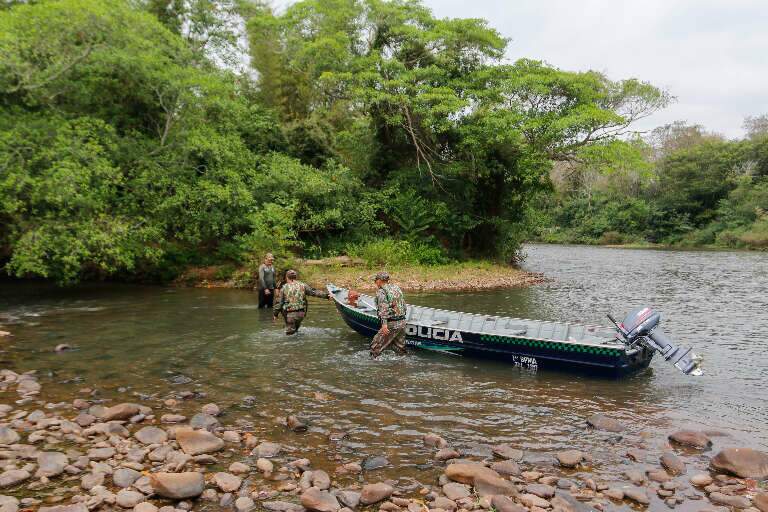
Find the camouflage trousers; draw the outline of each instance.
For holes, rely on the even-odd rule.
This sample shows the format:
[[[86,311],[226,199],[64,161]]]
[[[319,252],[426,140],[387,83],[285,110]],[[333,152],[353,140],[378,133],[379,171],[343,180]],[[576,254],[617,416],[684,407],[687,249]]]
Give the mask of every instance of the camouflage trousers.
[[[401,355],[406,355],[405,337],[406,325],[406,320],[400,320],[398,321],[391,321],[387,322],[388,334],[384,335],[379,331],[375,336],[370,345],[370,354],[372,358],[376,358],[388,347],[392,346],[395,351]]]
[[[305,317],[306,313],[305,311],[296,311],[294,312],[287,312],[284,314],[285,322],[285,331],[286,335],[292,335],[296,333],[299,329],[301,324]]]

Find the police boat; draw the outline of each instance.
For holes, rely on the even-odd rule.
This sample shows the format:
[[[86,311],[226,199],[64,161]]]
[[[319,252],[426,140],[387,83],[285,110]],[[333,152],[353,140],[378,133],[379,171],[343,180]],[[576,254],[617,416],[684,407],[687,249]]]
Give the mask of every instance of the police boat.
[[[406,344],[417,348],[459,355],[487,356],[508,361],[518,366],[534,369],[542,368],[579,371],[617,377],[633,373],[648,367],[656,352],[686,375],[701,376],[700,358],[690,350],[674,344],[658,327],[662,315],[649,308],[639,308],[630,312],[622,322],[617,322],[608,314],[614,328],[576,323],[545,321],[456,312],[413,305],[407,305]],[[372,339],[381,326],[372,296],[356,293],[350,294],[349,290],[329,284],[327,288],[338,310],[346,324],[361,335]]]

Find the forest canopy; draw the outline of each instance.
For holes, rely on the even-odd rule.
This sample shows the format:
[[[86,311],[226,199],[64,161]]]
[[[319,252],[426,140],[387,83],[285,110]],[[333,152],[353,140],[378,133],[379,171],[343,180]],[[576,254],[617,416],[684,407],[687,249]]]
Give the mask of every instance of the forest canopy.
[[[553,186],[552,173],[563,166],[582,174],[624,166],[653,175],[660,191],[658,221],[680,218],[684,226],[703,227],[726,214],[717,212],[731,202],[730,218],[753,218],[738,205],[762,201],[761,190],[732,175],[733,166],[755,157],[758,169],[765,167],[765,143],[759,134],[742,146],[717,139],[651,159],[631,136],[633,123],[668,105],[670,94],[637,79],[615,81],[597,72],[567,72],[529,58],[510,63],[503,57],[509,41],[482,19],[440,19],[416,0],[303,0],[279,12],[256,0],[39,0],[4,3],[0,11],[0,263],[10,275],[45,277],[63,284],[96,278],[171,279],[188,265],[248,263],[266,251],[315,257],[364,252],[388,240],[407,243],[412,260],[426,264],[473,257],[516,262],[522,242],[533,234],[546,236],[545,220],[564,222],[563,190]],[[684,182],[701,192],[695,196],[674,187]]]

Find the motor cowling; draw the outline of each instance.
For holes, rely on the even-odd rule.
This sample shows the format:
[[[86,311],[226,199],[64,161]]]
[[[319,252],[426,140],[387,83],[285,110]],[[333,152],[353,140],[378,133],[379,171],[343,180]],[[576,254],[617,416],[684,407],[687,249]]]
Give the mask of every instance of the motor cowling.
[[[609,317],[616,327],[617,333],[617,338],[630,347],[634,347],[639,344],[655,351],[685,374],[697,376],[702,375],[704,371],[699,367],[700,359],[691,349],[676,345],[657,327],[661,320],[661,314],[649,308],[636,308],[627,314],[622,322],[618,323],[609,315]]]

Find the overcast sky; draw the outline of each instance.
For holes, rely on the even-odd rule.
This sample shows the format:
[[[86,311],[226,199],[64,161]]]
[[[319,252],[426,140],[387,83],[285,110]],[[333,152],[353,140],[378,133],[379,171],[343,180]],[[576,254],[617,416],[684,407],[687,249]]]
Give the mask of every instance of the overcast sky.
[[[539,59],[564,70],[583,70],[592,69],[606,73],[612,79],[639,78],[667,90],[678,99],[675,104],[639,124],[638,129],[648,129],[677,120],[704,125],[707,129],[732,137],[743,136],[741,126],[745,116],[768,114],[768,0],[423,0],[438,17],[475,17],[488,19],[491,25],[511,40],[507,54],[511,62],[522,57]],[[277,0],[276,5],[289,3]]]

